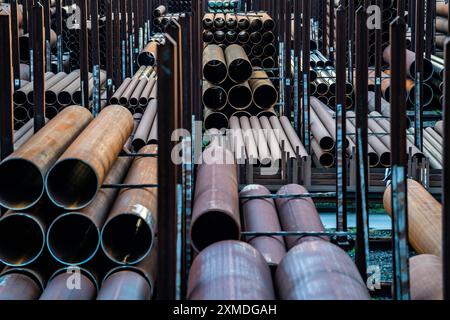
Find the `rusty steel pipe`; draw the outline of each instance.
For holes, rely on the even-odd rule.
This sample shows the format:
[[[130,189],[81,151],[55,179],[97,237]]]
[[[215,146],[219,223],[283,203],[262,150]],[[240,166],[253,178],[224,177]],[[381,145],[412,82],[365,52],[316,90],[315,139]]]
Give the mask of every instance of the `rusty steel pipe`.
[[[46,102],[48,104],[56,104],[58,101],[58,97],[59,93],[72,83],[77,80],[79,80],[80,72],[80,70],[75,70],[69,74],[60,81],[57,82],[51,86],[48,85],[48,86],[45,92]],[[47,87],[47,82],[46,85]]]
[[[46,176],[46,190],[51,200],[57,205],[67,210],[79,210],[90,204],[94,199],[106,176],[133,130],[133,117],[127,109],[121,106],[114,105],[103,109],[100,113],[79,136],[52,167]]]
[[[335,147],[335,141],[334,139],[327,130],[319,118],[313,110],[311,110],[311,131],[314,137],[314,138],[318,143],[321,149],[322,149],[326,152],[333,150]]]
[[[311,198],[289,199],[285,198],[276,199],[276,203],[278,210],[281,224],[284,231],[294,231],[317,232],[324,232],[325,230],[315,205]],[[291,184],[283,187],[278,191],[277,195],[296,194],[307,194],[308,192],[304,187],[295,184]],[[286,238],[287,247],[290,249],[297,245],[310,240],[316,239],[316,237],[306,236],[292,236]]]
[[[215,110],[219,110],[225,107],[227,103],[228,99],[228,95],[225,89],[221,86],[215,85],[209,82],[204,82],[202,90],[203,90],[202,99],[204,106],[210,109]]]
[[[152,300],[157,274],[157,245],[155,242],[155,246],[152,251],[143,261],[136,265],[130,266],[120,266],[115,268],[108,272],[103,281],[97,300],[130,300],[134,301],[141,300]]]
[[[248,32],[243,30],[244,31],[240,31],[237,36],[237,41],[241,44],[245,44],[249,42],[250,38],[250,36]]]
[[[368,145],[368,162],[370,167],[372,168],[377,167],[380,163],[380,159],[378,155],[369,143]],[[348,117],[346,122],[347,126],[347,134],[352,136],[350,137],[353,143],[356,145],[356,129],[352,122],[351,122],[349,118]],[[382,140],[388,148],[389,150],[390,145],[390,138],[389,136],[388,136],[381,137]],[[389,144],[386,144],[385,141],[387,142],[387,140],[389,140]],[[370,126],[370,122],[369,127],[369,128],[373,128]],[[390,161],[390,157],[388,160]]]
[[[230,79],[237,83],[244,82],[250,79],[252,75],[252,66],[248,57],[243,48],[239,45],[234,44],[229,46],[225,50],[225,54],[228,72]]]
[[[329,242],[318,239],[303,242],[293,248],[285,257],[279,266],[276,275],[275,280],[280,298],[284,300],[370,300],[370,296],[368,290],[355,265],[347,253],[337,246]]]
[[[72,95],[72,103],[81,105],[82,103],[82,90],[80,86]],[[89,90],[88,91],[89,97],[91,97],[94,89],[94,79],[92,75],[89,80],[88,86]],[[103,87],[106,82],[106,72],[102,70],[101,72],[100,70],[100,87]]]
[[[141,150],[147,143],[147,139],[152,128],[153,123],[156,116],[158,107],[156,99],[152,99],[147,107],[145,112],[135,133],[133,138],[132,145],[134,150]]]
[[[157,145],[158,143],[158,116],[156,115],[154,120],[153,123],[152,128],[147,139],[147,145]]]
[[[121,85],[110,99],[110,104],[115,105],[119,104],[119,100],[122,95],[128,87],[130,85],[131,79],[132,78],[126,78]]]
[[[204,124],[206,130],[214,128],[220,129],[224,128],[228,128],[229,124],[229,120],[225,114],[220,112],[216,112],[210,109],[206,108],[205,107]]]
[[[407,182],[408,192],[408,223],[409,241],[413,248],[420,254],[432,254],[437,256],[441,256],[442,218],[442,206],[421,184],[409,178]],[[388,214],[392,216],[391,196],[391,185],[385,191],[383,200],[385,209]]]
[[[253,101],[255,105],[262,109],[268,109],[272,107],[277,103],[278,99],[278,93],[275,87],[265,71],[261,69],[254,69],[249,83],[252,90],[253,96]]]
[[[38,132],[19,149],[1,163],[0,166],[0,203],[3,207],[13,210],[24,210],[30,208],[39,201],[44,192],[44,178],[50,168],[61,155],[92,120],[92,114],[86,109],[79,106],[72,106],[64,109],[42,129]]]
[[[238,26],[237,24],[238,29],[243,30],[248,30],[250,26],[250,22],[247,16],[242,14],[237,14],[236,17],[238,21]]]
[[[210,13],[206,13],[203,18],[202,21],[203,29],[208,30],[212,29],[214,26],[214,14]]]
[[[406,69],[408,76],[412,79],[416,79],[416,63],[415,58],[416,54],[412,51],[406,49]],[[428,81],[432,78],[434,71],[433,65],[431,61],[427,59],[424,59],[423,64],[423,75],[424,81]],[[384,50],[383,54],[383,58],[386,63],[391,63],[391,47],[389,44]]]
[[[222,48],[217,45],[209,45],[204,48],[203,55],[203,68],[202,66],[203,77],[208,81],[212,83],[217,84],[221,83],[226,80],[227,76],[227,63],[225,59],[224,53]]]
[[[80,79],[78,78],[75,80],[61,91],[58,93],[57,98],[59,104],[64,106],[67,105],[71,104],[73,100],[73,94],[79,90],[80,90]],[[89,82],[92,78],[92,73],[89,73]]]
[[[67,76],[68,75],[64,72],[60,72],[44,82],[45,89],[46,93],[45,93],[47,98],[47,92],[51,87],[60,82],[64,80]],[[27,102],[31,104],[35,103],[34,102],[34,90],[31,90],[27,95]],[[47,104],[51,105],[56,103],[56,100],[47,100],[46,98],[46,104]],[[54,97],[49,97],[52,98]]]
[[[98,193],[95,199],[89,206],[78,212],[68,212],[56,218],[50,226],[47,233],[47,243],[48,249],[52,256],[59,262],[68,265],[78,265],[83,264],[91,260],[96,254],[100,246],[100,231],[103,226],[109,212],[118,193],[118,189],[101,189]],[[120,184],[124,179],[130,166],[132,158],[126,157],[120,157],[116,162],[109,172],[104,183],[108,185],[113,184]]]
[[[43,290],[43,288],[39,281],[35,279],[34,275],[28,272],[20,270],[9,269],[4,271],[0,275],[0,283],[2,284],[0,287],[0,301],[28,301],[37,300],[41,294]]]
[[[241,229],[239,207],[237,174],[234,156],[229,150],[218,147],[210,147],[203,152],[203,156],[205,160],[203,164],[199,165],[197,173],[197,180],[190,232],[190,236],[193,248],[198,252],[201,251],[211,244],[224,240],[239,239]]]
[[[410,258],[409,263],[411,300],[443,300],[443,272],[442,259],[434,255],[424,254]]]
[[[436,2],[436,12],[438,16],[447,17],[449,16],[449,11],[448,4],[447,4],[443,2]]]
[[[214,17],[214,25],[215,29],[220,30],[220,29],[224,29],[226,25],[225,15],[222,13],[216,13]]]
[[[156,80],[155,78],[151,78],[147,83],[147,84],[142,92],[140,97],[139,100],[139,105],[142,106],[147,106],[149,102],[149,99],[153,98],[153,96],[151,96],[152,92],[156,86],[157,81]]]
[[[263,256],[254,248],[246,243],[235,241],[223,241],[212,245],[205,249],[196,257],[192,265],[189,275],[187,296],[188,300],[275,300],[275,295],[270,270]]]
[[[238,110],[242,110],[246,109],[251,105],[252,101],[252,91],[249,82],[242,82],[231,87],[228,92],[228,103],[234,108]]]
[[[27,98],[28,94],[34,90],[34,82],[29,82],[29,83],[23,86],[18,90],[14,92],[13,96],[13,100],[16,105],[23,105],[27,103]],[[47,81],[51,79],[51,78],[55,76],[53,72],[49,72],[45,73],[45,81]]]
[[[223,44],[225,42],[226,38],[226,34],[225,32],[221,30],[218,30],[214,32],[213,38],[215,42],[219,44]]]
[[[272,199],[257,199],[247,200],[243,199],[241,203],[243,215],[244,231],[261,232],[275,232],[282,231],[275,204]],[[274,274],[278,266],[286,254],[285,240],[281,237],[269,236],[259,236],[257,237],[247,237],[246,241],[258,250],[265,259]],[[240,192],[240,196],[248,196],[271,195],[270,191],[265,187],[261,185],[248,185]]]
[[[139,67],[144,66],[151,66],[151,67],[155,66],[157,59],[157,55],[158,47],[160,43],[157,41],[150,41],[139,54],[137,59],[137,63]]]
[[[142,78],[136,87],[129,100],[129,106],[132,107],[137,107],[140,105],[139,101],[143,91],[147,85],[148,83],[148,79],[144,78]]]
[[[203,42],[209,44],[211,44],[214,40],[214,34],[209,30],[204,30],[202,36]]]
[[[104,252],[109,259],[118,264],[135,264],[140,262],[148,256],[154,245],[156,228],[157,210],[157,188],[151,187],[136,189],[124,189],[120,191],[101,232],[101,245]],[[156,157],[139,157],[134,160],[132,165],[124,182],[127,185],[157,184],[157,165],[158,161]],[[157,154],[158,150],[158,146],[147,146],[138,151],[141,154]]]

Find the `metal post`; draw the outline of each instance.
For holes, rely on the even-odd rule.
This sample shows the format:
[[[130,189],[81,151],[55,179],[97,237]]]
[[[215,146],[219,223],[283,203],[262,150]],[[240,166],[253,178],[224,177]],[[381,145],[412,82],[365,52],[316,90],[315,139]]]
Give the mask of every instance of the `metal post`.
[[[424,55],[424,18],[423,14],[424,10],[424,1],[416,1],[416,12],[415,21],[416,19],[415,42],[416,65],[415,76],[415,123],[415,143],[417,147],[421,150],[423,150],[423,77]]]
[[[95,118],[101,110],[100,91],[100,61],[99,34],[98,11],[98,0],[90,0],[91,8],[91,41],[92,47],[93,85],[93,91],[92,89],[93,97],[93,101],[92,112]]]
[[[21,85],[20,72],[20,63],[19,46],[18,35],[19,27],[17,17],[17,0],[11,0],[10,4],[11,16],[11,36],[12,54],[13,80],[14,88],[15,90],[19,89]]]
[[[284,34],[285,62],[285,90],[284,99],[285,103],[284,114],[286,116],[291,120],[291,66],[291,48],[292,40],[291,23],[291,19],[292,5],[291,0],[283,0],[284,6],[284,12],[283,16],[284,24],[283,30]]]
[[[444,298],[446,300],[450,300],[450,185],[450,168],[446,165],[443,169],[442,184],[443,182],[442,199],[442,219],[443,223],[442,227],[443,241],[442,255],[443,260]],[[443,163],[449,163],[450,159],[450,144],[448,140],[450,136],[450,58],[450,40],[448,37],[444,45],[445,65],[444,88],[444,103],[443,107],[444,115],[444,139]]]
[[[31,15],[33,18],[33,26],[32,24],[34,38],[33,41],[33,55],[34,93],[34,133],[38,132],[45,124],[45,96],[44,92],[45,88],[45,73],[44,69],[45,63],[45,51],[44,18],[43,6],[37,2],[33,5],[33,9]]]
[[[334,5],[335,1],[333,0],[329,0],[329,22],[330,20],[329,29],[329,48],[328,53],[330,61],[334,61],[335,41],[335,12]]]
[[[356,13],[356,82],[356,126],[357,130],[356,141],[356,181],[357,227],[356,250],[356,264],[364,280],[367,278],[367,259],[369,255],[369,238],[368,205],[368,180],[369,175],[368,166],[368,58],[367,56],[368,44],[367,15],[364,7],[360,6]]]
[[[127,61],[128,57],[127,51],[128,45],[128,41],[127,18],[127,0],[120,0],[120,17],[121,24],[120,29],[121,34],[120,38],[121,42],[121,55],[122,59],[121,63],[122,73],[122,79],[123,81],[126,77],[130,76],[130,74]]]
[[[63,63],[63,56],[62,39],[63,35],[62,16],[62,0],[56,0],[56,11],[54,19],[55,19],[57,38],[57,68],[58,72],[62,72],[64,68]]]
[[[311,0],[303,0],[302,5],[302,66],[303,100],[303,135],[304,145],[307,151],[311,150],[310,149],[310,124],[311,126],[310,117],[310,38],[310,26],[311,6],[310,8]]]
[[[13,134],[13,105],[12,101],[13,91],[12,81],[13,77],[12,68],[13,61],[12,60],[12,52],[11,47],[12,43],[11,38],[11,29],[10,18],[8,14],[1,9],[0,14],[0,86],[2,89],[0,92],[0,148],[0,161],[1,161],[8,157],[14,151]]]
[[[390,28],[391,38],[391,92],[391,107],[393,108],[391,114],[391,141],[392,145],[397,147],[392,148],[392,228],[393,253],[393,298],[397,300],[410,300],[409,283],[409,258],[408,235],[407,176],[406,177],[407,165],[406,134],[406,90],[405,86],[406,78],[406,23],[402,17],[397,17],[391,24]]]
[[[337,166],[337,182],[336,186],[337,198],[337,231],[347,231],[347,166],[346,151],[344,145],[347,136],[346,133],[346,98],[345,94],[346,72],[346,45],[347,41],[346,36],[346,10],[340,5],[336,12],[336,99],[336,127],[337,131],[336,136],[338,141],[336,150]]]
[[[397,14],[399,17],[404,18],[405,16],[405,12],[406,4],[405,0],[397,0]]]
[[[375,32],[375,80],[374,78],[375,86],[375,108],[377,112],[381,112],[382,89],[381,86],[382,64],[382,29],[376,29]],[[380,7],[380,12],[383,12],[383,0],[377,0],[376,4]]]
[[[82,101],[81,105],[89,109],[89,76],[88,72],[89,66],[88,40],[87,14],[88,7],[87,0],[80,0],[80,55],[80,71],[81,75],[80,80],[80,86],[82,94]]]
[[[110,0],[113,1],[113,11],[114,19],[113,30],[113,34],[114,40],[113,38],[114,47],[113,51],[115,71],[114,76],[114,84],[116,90],[122,82],[125,75],[121,66],[122,65],[121,52],[122,52],[121,47],[122,41],[121,43],[120,12],[120,0]]]
[[[106,58],[107,84],[106,82],[107,96],[108,101],[112,97],[113,93],[114,66],[115,55],[117,52],[113,46],[114,42],[114,37],[113,28],[114,30],[113,21],[113,0],[106,0],[106,50],[108,54]]]
[[[50,41],[51,33],[50,12],[50,0],[45,0],[43,1],[44,7],[44,19],[45,41],[45,52],[46,70],[47,72],[51,71],[51,46]]]
[[[426,57],[427,59],[431,59],[431,54],[432,56],[434,50],[435,22],[435,14],[436,0],[427,0],[426,5],[426,47],[425,51]]]
[[[304,136],[302,130],[301,121],[302,117],[300,113],[300,106],[302,105],[301,80],[300,72],[301,52],[301,39],[302,35],[301,26],[301,4],[300,0],[294,0],[294,33],[293,31],[294,39],[294,127],[299,137],[302,137],[304,143]]]
[[[327,4],[327,0],[322,0],[321,5],[322,18],[321,27],[323,42],[322,52],[325,56],[327,54],[328,42],[328,31],[327,33],[328,27],[328,17]]]
[[[27,0],[26,3],[27,9],[28,15],[27,13],[28,21],[28,30],[29,38],[28,36],[29,45],[29,49],[30,65],[29,63],[30,71],[30,80],[32,81],[34,80],[33,59],[34,54],[33,53],[33,49],[34,45],[33,43],[34,39],[33,32],[33,12],[34,0]]]

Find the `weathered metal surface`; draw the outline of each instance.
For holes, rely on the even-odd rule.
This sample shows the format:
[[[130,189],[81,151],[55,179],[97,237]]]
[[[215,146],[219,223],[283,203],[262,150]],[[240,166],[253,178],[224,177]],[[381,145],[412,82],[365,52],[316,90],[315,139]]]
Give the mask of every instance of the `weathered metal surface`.
[[[414,300],[443,300],[443,267],[441,258],[434,255],[422,254],[411,258],[409,262],[410,266],[410,277],[411,299]]]

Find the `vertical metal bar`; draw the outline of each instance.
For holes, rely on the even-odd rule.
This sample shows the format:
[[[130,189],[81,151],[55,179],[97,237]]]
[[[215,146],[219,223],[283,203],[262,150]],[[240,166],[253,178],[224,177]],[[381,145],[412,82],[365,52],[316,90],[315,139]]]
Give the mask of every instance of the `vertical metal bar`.
[[[121,8],[120,6],[121,25],[120,30],[121,28],[121,38],[120,36],[121,44],[121,51],[122,60],[121,64],[122,70],[122,80],[130,75],[128,67],[127,59],[128,57],[127,53],[128,43],[127,17],[127,0],[120,0],[120,2]]]
[[[375,86],[375,108],[377,112],[381,112],[382,89],[381,86],[382,64],[382,29],[376,29],[375,32],[375,80],[374,78]],[[376,3],[380,9],[381,14],[384,10],[383,5],[383,0],[377,0]]]
[[[133,20],[134,0],[130,1],[131,0],[128,0],[127,12],[128,34],[128,46],[127,50],[128,60],[128,64],[129,74],[132,75],[134,74],[134,37]]]
[[[302,104],[301,83],[300,71],[301,53],[301,42],[302,32],[300,27],[301,25],[301,0],[294,0],[294,33],[293,31],[294,39],[294,127],[299,137],[301,137],[304,143],[304,136],[302,132],[301,126],[302,116],[300,112],[300,107]]]
[[[392,222],[393,260],[393,277],[394,299],[399,300],[410,300],[409,283],[409,262],[408,231],[407,180],[406,176],[407,162],[406,137],[406,90],[405,86],[406,78],[406,23],[402,17],[397,17],[391,24],[390,28],[391,38],[391,91],[391,107],[394,108],[391,113],[391,144],[396,147],[392,149],[392,197],[393,217]]]
[[[28,13],[28,7],[27,2],[30,2],[27,0],[22,0],[23,18],[22,27],[24,31],[24,35],[25,34],[29,32]]]
[[[416,8],[415,25],[416,23],[415,37],[416,41],[415,42],[416,65],[415,76],[415,91],[414,89],[415,97],[415,143],[417,147],[421,150],[423,150],[423,77],[424,55],[424,17],[423,13],[425,8],[424,7],[424,1],[416,1]]]
[[[158,135],[159,139],[158,176],[159,185],[158,196],[158,235],[159,239],[158,262],[158,300],[174,300],[176,295],[176,272],[177,244],[176,240],[177,230],[176,228],[177,224],[176,169],[171,159],[171,152],[173,144],[171,140],[171,135],[175,123],[173,113],[165,111],[175,109],[176,101],[176,67],[174,58],[176,50],[176,42],[168,35],[166,35],[166,43],[158,47],[159,68],[158,69],[158,79],[161,83],[172,84],[174,85],[158,86]],[[168,87],[170,92],[166,91]]]
[[[423,1],[409,0],[408,11],[408,17],[410,29],[411,41],[411,47],[413,51],[416,47],[416,24],[417,26],[416,18],[417,14],[416,5],[417,2],[421,2]],[[423,12],[418,13],[423,15]],[[404,22],[408,23],[407,21]]]
[[[347,48],[348,52],[347,57],[348,55],[348,67],[347,78],[349,83],[353,84],[354,56],[354,46],[353,46],[355,39],[355,34],[354,30],[355,24],[355,9],[354,0],[348,0],[348,7],[347,11],[348,23],[348,37],[347,41],[348,45]]]
[[[33,12],[34,0],[27,0],[26,3],[27,9],[28,15],[27,13],[28,21],[28,33],[29,35],[28,39],[29,45],[29,49],[30,65],[29,63],[30,69],[30,78],[32,82],[34,80],[33,59],[33,49],[34,45],[33,43],[34,39],[33,32],[33,15],[32,17]]]
[[[405,16],[405,12],[406,4],[405,0],[397,0],[397,16],[404,18]]]
[[[45,88],[45,73],[44,69],[45,63],[45,51],[44,20],[44,14],[42,5],[37,2],[33,6],[32,15],[33,21],[33,33],[34,37],[33,42],[33,55],[34,91],[34,133],[38,132],[45,124],[45,96],[44,92]]]
[[[50,10],[50,0],[45,0],[43,1],[44,5],[44,19],[45,41],[45,51],[46,71],[51,71],[51,48],[50,39],[51,35]]]
[[[443,169],[443,173],[442,180],[443,184],[442,197],[443,201],[442,212],[443,223],[442,227],[443,241],[442,255],[443,261],[443,277],[444,299],[448,301],[450,298],[450,185],[450,168],[447,164]],[[443,163],[449,163],[450,159],[450,144],[448,140],[450,136],[450,38],[447,38],[444,45],[445,66],[444,87],[444,103],[443,107],[444,115],[444,139]]]
[[[113,1],[113,12],[114,18],[113,31],[114,41],[113,39],[114,47],[114,64],[115,68],[114,79],[114,85],[116,90],[122,82],[123,78],[125,77],[125,73],[123,72],[122,63],[122,49],[121,51],[122,45],[121,39],[120,10],[120,0],[110,0]]]
[[[322,0],[321,4],[322,20],[321,26],[323,43],[322,52],[325,56],[327,54],[328,42],[328,17],[327,4],[327,0]]]
[[[337,131],[336,135],[338,142],[336,153],[337,163],[337,210],[337,227],[338,231],[347,231],[347,165],[346,152],[344,146],[344,142],[346,138],[346,99],[345,94],[346,72],[346,45],[347,41],[346,36],[346,11],[341,4],[336,12],[336,99],[336,125]]]
[[[62,0],[56,0],[56,9],[55,18],[54,16],[55,21],[57,37],[57,68],[58,72],[62,72],[64,68],[63,63],[63,49],[62,44],[63,46],[62,39],[63,41],[62,9]]]
[[[113,93],[114,65],[114,61],[116,52],[114,45],[113,20],[113,0],[106,0],[106,52],[108,52],[106,59],[106,63],[107,81],[106,85],[107,93],[107,98],[108,100],[112,97]]]
[[[291,15],[292,9],[291,0],[283,0],[284,6],[283,17],[284,23],[283,32],[284,30],[285,66],[285,99],[284,97],[285,102],[284,115],[288,117],[291,121],[291,78],[292,74],[291,67],[292,64],[291,59],[292,36],[291,27]]]
[[[356,13],[356,90],[356,124],[357,131],[356,142],[356,150],[357,154],[356,161],[356,182],[357,226],[356,249],[356,265],[365,281],[367,277],[367,262],[369,247],[368,199],[368,179],[369,175],[368,164],[368,59],[367,55],[368,45],[367,15],[364,7],[360,6]]]
[[[425,55],[427,59],[431,59],[431,55],[433,54],[434,41],[435,29],[435,19],[434,12],[436,4],[436,0],[427,0],[426,5],[426,38]]]
[[[311,150],[310,149],[310,124],[311,126],[310,117],[310,38],[310,32],[311,0],[302,0],[302,63],[303,99],[303,133],[304,145],[307,151]]]
[[[11,24],[9,15],[2,10],[0,14],[0,86],[2,89],[0,93],[0,161],[1,161],[8,157],[14,151],[13,134],[13,87],[12,52],[11,48],[12,44],[11,33]]]
[[[100,50],[99,46],[100,42],[99,38],[98,7],[98,0],[90,0],[91,16],[91,39],[92,51],[93,81],[93,88],[92,92],[93,96],[93,101],[92,112],[95,118],[101,110],[100,91]]]
[[[81,75],[80,80],[80,86],[82,94],[82,101],[81,105],[89,109],[89,73],[88,71],[89,67],[88,38],[87,15],[87,8],[88,10],[87,0],[80,0],[79,4],[80,6],[80,67],[80,71]]]
[[[19,46],[18,35],[19,27],[18,23],[17,14],[18,5],[16,0],[11,0],[10,4],[11,24],[11,44],[12,54],[13,82],[15,90],[19,89],[21,85],[20,72],[20,65]]]
[[[333,0],[329,0],[329,48],[328,53],[330,61],[334,61],[335,41],[335,9],[334,5],[335,1]]]

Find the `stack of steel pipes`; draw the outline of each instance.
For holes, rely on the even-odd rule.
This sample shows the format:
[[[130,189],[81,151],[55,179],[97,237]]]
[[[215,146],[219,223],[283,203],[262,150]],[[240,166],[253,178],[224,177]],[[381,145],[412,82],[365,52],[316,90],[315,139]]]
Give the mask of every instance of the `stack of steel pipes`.
[[[152,100],[156,99],[157,93],[157,83],[156,72],[153,67],[141,66],[132,78],[126,78],[110,99],[110,104],[117,105],[121,105],[128,108],[134,113],[139,113],[144,114],[146,108]]]
[[[265,300],[278,298],[289,300],[369,300],[369,293],[356,267],[349,256],[340,248],[330,243],[327,238],[308,236],[304,237],[294,236],[285,238],[264,236],[246,237],[248,243],[236,241],[240,228],[239,197],[241,197],[242,217],[243,224],[242,231],[259,233],[283,231],[325,232],[324,227],[314,203],[309,197],[290,199],[287,195],[308,194],[307,190],[299,185],[286,185],[278,191],[279,199],[255,198],[251,197],[272,196],[268,189],[259,185],[249,185],[237,195],[237,182],[234,178],[231,165],[217,164],[200,165],[198,175],[200,190],[195,197],[193,222],[191,232],[194,248],[200,252],[195,259],[190,270],[188,285],[188,300]],[[220,178],[227,178],[227,184],[212,185],[206,181],[215,181]],[[223,202],[227,206],[225,210],[212,207]],[[203,181],[207,173],[218,177]],[[211,147],[217,152],[223,150],[216,147]],[[209,192],[213,187],[216,192]],[[212,224],[213,230],[209,228]]]
[[[239,0],[208,0],[208,8],[209,8],[211,12],[230,12],[234,11],[238,8],[239,4]]]
[[[436,3],[436,12],[437,16],[435,28],[436,28],[435,43],[437,50],[436,54],[439,58],[443,58],[443,50],[445,41],[448,36],[449,29],[448,22],[449,15],[448,8],[448,4],[442,1],[437,0]]]
[[[443,105],[444,101],[444,72],[445,64],[444,60],[435,55],[431,55],[431,61],[433,65],[434,72],[432,80],[431,79],[430,84],[434,93],[434,97],[433,106],[437,109],[441,109]]]
[[[187,13],[192,12],[192,5],[191,0],[169,0],[168,3],[168,11],[171,13]]]
[[[104,108],[94,120],[87,108],[76,106],[67,107],[0,164],[0,204],[9,210],[0,219],[0,261],[8,267],[0,274],[0,300],[59,300],[148,300],[152,298],[156,276],[157,242],[155,231],[157,214],[157,189],[148,187],[117,189],[115,185],[157,185],[157,157],[121,157],[120,153],[133,132],[133,117],[125,107],[115,105]],[[72,276],[74,267],[81,272],[81,290],[74,290],[67,286],[67,278]],[[157,153],[157,146],[147,146],[138,151],[141,155]]]
[[[55,74],[49,71],[45,75],[45,90],[46,112],[46,116],[50,119],[54,118],[59,112],[67,106],[73,104],[81,104],[82,100],[82,95],[80,85],[80,71],[76,70],[68,74],[62,72]],[[13,98],[15,106],[14,111],[14,116],[16,127],[17,128],[33,117],[34,109],[34,82],[24,84],[19,90],[14,91]],[[102,88],[106,82],[106,73],[100,70],[100,84]],[[93,79],[91,74],[89,80],[89,94],[92,95],[93,91]]]
[[[245,52],[241,46],[237,45],[230,45],[224,51],[219,45],[208,45],[204,48],[203,55],[203,93],[202,98],[205,109],[205,113],[204,120],[206,129],[215,128],[219,129],[224,128],[228,128],[228,121],[231,116],[274,115],[274,107],[278,101],[278,92],[274,85],[264,70],[260,68],[253,68]]]
[[[206,134],[210,141],[218,144],[223,147],[228,147],[233,152],[237,163],[242,164],[248,163],[255,166],[266,167],[275,167],[280,166],[282,159],[304,159],[309,156],[307,152],[287,117],[278,118],[277,116],[266,117],[266,116],[259,117],[254,116],[250,117],[244,116],[240,117],[232,116],[230,119],[230,130],[227,130],[225,134],[215,129],[208,130]]]
[[[142,50],[139,54],[137,58],[137,62],[138,66],[155,66],[157,61],[157,50],[159,45],[163,45],[165,42],[165,38],[163,34],[158,33],[153,35],[149,42]]]
[[[155,17],[155,13],[154,11],[153,25],[153,29],[155,33],[164,33],[167,27],[170,25],[171,21],[179,21],[180,16],[185,15],[181,13],[165,13],[161,15],[156,15]],[[165,6],[161,6],[154,10],[160,10],[159,8]]]
[[[203,18],[203,41],[207,44],[216,44],[226,46],[234,44],[238,44],[242,46],[253,66],[262,67],[268,69],[275,68],[276,64],[276,38],[274,33],[275,23],[269,15],[265,12],[258,12],[256,13],[215,13],[208,13]]]

